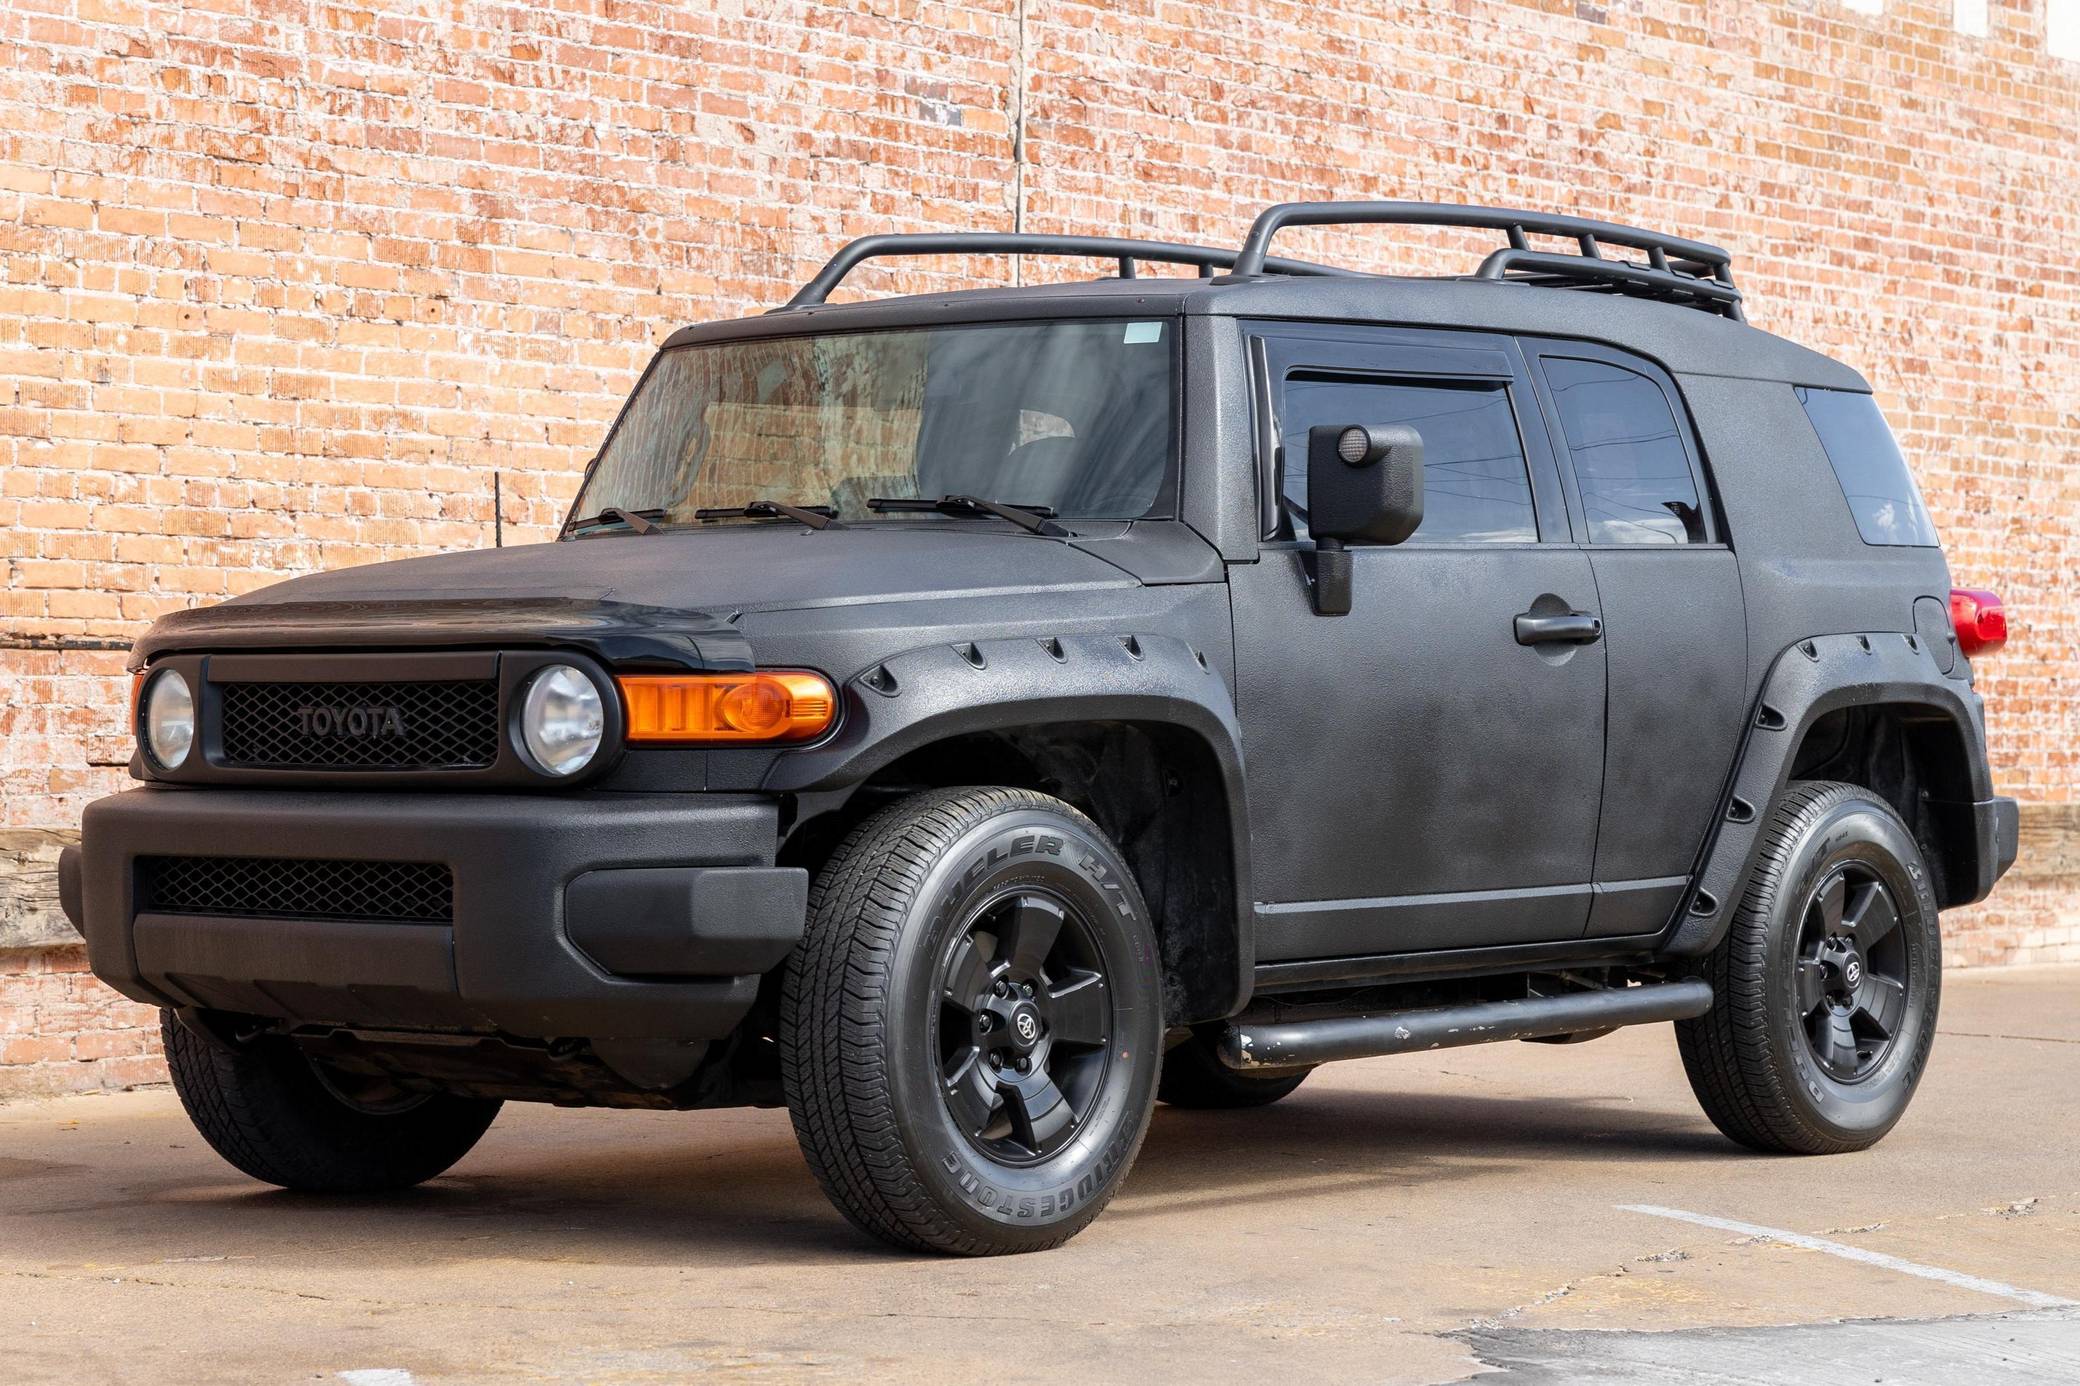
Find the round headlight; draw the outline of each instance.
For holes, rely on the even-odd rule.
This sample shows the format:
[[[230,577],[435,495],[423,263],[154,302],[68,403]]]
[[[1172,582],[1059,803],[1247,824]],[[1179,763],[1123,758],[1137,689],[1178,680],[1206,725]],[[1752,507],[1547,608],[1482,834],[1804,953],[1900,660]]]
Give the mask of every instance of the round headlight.
[[[584,768],[596,756],[604,735],[605,718],[602,697],[595,683],[581,671],[568,665],[553,665],[540,670],[527,685],[521,705],[520,737],[536,768],[554,776],[568,776]]]
[[[147,686],[143,701],[142,732],[147,753],[156,766],[165,770],[177,769],[189,756],[194,740],[196,723],[194,698],[186,679],[177,671],[168,668],[153,676]]]

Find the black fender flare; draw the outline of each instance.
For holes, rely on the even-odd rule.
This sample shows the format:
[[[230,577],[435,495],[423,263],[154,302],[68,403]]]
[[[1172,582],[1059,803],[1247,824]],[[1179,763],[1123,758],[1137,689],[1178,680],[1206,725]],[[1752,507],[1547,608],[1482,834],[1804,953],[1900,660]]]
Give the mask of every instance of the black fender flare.
[[[1906,705],[1924,707],[1930,717],[1951,720],[1965,740],[1974,803],[1950,806],[1980,820],[1993,815],[1971,811],[1993,800],[1984,750],[1983,707],[1970,683],[1943,675],[1926,641],[1900,631],[1813,636],[1787,646],[1776,657],[1753,706],[1739,754],[1689,890],[1657,952],[1675,958],[1707,955],[1723,939],[1755,865],[1769,811],[1789,781],[1796,753],[1813,724],[1828,713],[1853,706]],[[1975,898],[1983,896],[2000,870],[1987,843],[1979,843]]]
[[[1254,972],[1254,921],[1241,734],[1232,691],[1207,653],[1174,636],[1154,634],[1080,634],[1038,639],[1014,638],[921,646],[883,660],[847,679],[841,691],[842,719],[838,733],[821,744],[776,758],[761,786],[770,792],[841,796],[907,753],[964,734],[1053,724],[1128,722],[1174,726],[1204,741],[1217,767],[1227,801],[1234,878],[1238,1008],[1248,1000]]]

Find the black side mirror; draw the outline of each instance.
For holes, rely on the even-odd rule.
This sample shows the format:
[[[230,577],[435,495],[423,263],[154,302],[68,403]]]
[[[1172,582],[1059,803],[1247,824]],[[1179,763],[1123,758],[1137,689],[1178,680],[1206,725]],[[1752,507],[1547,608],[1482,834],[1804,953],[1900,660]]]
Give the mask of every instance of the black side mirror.
[[[1415,532],[1423,518],[1423,443],[1417,428],[1404,424],[1368,425],[1320,425],[1309,430],[1308,526],[1316,542],[1315,610],[1321,615],[1345,615],[1351,607],[1351,560],[1345,543],[1399,544]]]

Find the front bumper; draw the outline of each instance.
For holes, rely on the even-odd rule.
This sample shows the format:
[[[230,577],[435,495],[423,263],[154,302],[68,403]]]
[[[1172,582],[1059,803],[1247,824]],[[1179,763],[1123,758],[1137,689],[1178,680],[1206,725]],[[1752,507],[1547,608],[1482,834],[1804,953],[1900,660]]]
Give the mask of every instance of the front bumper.
[[[485,795],[162,788],[146,787],[103,798],[86,809],[81,844],[61,859],[61,904],[86,939],[92,971],[126,996],[151,1004],[235,1012],[303,1024],[378,1029],[496,1033],[532,1038],[702,1040],[727,1036],[756,999],[761,975],[782,961],[805,927],[807,873],[773,865],[779,835],[777,804],[764,796],[707,794]],[[140,859],[165,857],[442,864],[453,874],[451,918],[441,923],[185,912],[158,912],[140,890]]]

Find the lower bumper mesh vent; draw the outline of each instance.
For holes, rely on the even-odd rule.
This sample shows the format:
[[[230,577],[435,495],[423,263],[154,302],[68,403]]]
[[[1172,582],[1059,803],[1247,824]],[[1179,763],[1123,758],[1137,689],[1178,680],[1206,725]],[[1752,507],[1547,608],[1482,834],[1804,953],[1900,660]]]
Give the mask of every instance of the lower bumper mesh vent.
[[[454,914],[452,871],[443,864],[246,858],[150,857],[138,860],[138,904],[139,912],[416,923],[450,923]]]

